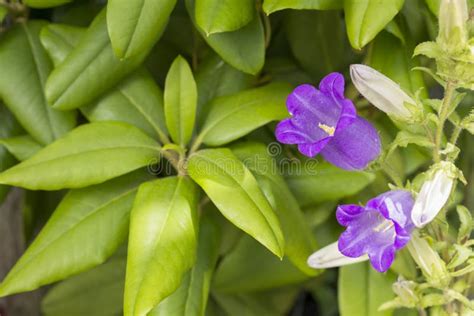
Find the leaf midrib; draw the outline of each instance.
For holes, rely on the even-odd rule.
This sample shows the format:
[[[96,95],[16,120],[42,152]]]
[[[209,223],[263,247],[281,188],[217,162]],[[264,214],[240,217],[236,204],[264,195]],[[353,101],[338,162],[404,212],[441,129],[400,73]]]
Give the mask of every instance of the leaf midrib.
[[[283,251],[280,244],[279,240],[274,231],[268,220],[258,206],[258,205],[249,193],[240,184],[233,176],[226,172],[226,170],[216,163],[210,159],[207,158],[202,155],[196,154],[198,156],[202,159],[216,166],[221,170],[237,184],[239,188],[243,189],[242,190],[254,205],[258,211],[257,214],[259,214],[265,221],[270,229],[271,232],[274,238],[274,240],[280,251]],[[270,210],[272,210],[271,206],[270,205]],[[242,167],[246,168],[244,165]],[[262,198],[266,199],[265,197]]]

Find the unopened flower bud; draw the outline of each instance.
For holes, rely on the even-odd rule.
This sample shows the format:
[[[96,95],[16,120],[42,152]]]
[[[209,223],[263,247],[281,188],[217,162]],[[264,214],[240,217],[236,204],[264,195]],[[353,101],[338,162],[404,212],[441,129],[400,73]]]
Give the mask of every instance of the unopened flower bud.
[[[469,17],[468,14],[467,0],[442,0],[440,5],[439,22],[439,27],[438,42],[449,49],[447,50],[456,50],[458,47],[462,49],[467,42],[468,38],[467,22]]]
[[[338,250],[338,244],[339,243],[335,242],[321,249],[314,253],[308,258],[307,262],[309,266],[316,269],[320,269],[336,267],[352,264],[368,260],[368,256],[366,255],[357,258],[353,258],[345,256]]]
[[[418,227],[423,227],[434,219],[447,202],[456,178],[455,168],[451,162],[443,162],[440,164],[435,166],[431,178],[424,183],[416,199],[411,215],[413,223]]]
[[[444,262],[440,257],[436,251],[432,249],[432,248],[426,240],[418,236],[417,233],[413,233],[407,247],[412,257],[422,271],[427,280],[432,283],[439,284],[444,284],[449,281],[449,276]]]
[[[410,96],[401,89],[399,85],[381,73],[368,66],[360,64],[355,64],[350,66],[350,73],[352,81],[357,89],[368,101],[379,109],[398,118],[405,119],[409,119],[412,115],[409,109],[405,105],[405,103],[416,105],[416,103]]]

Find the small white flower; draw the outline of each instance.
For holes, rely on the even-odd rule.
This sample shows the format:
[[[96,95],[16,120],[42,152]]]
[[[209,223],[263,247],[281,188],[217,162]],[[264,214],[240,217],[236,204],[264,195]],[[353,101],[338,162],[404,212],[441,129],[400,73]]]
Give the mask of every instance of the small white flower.
[[[338,250],[338,244],[339,243],[335,242],[317,251],[310,256],[307,261],[308,265],[313,268],[318,269],[337,267],[356,263],[368,260],[368,256],[366,255],[357,258],[353,258],[345,256]]]
[[[357,89],[368,101],[379,109],[391,115],[404,119],[409,119],[411,116],[411,112],[405,107],[404,103],[415,104],[417,103],[401,89],[399,85],[381,73],[368,66],[360,64],[355,64],[350,66],[350,73],[352,81]]]
[[[446,203],[450,195],[456,177],[452,169],[452,164],[448,162],[443,162],[439,168],[434,173],[431,179],[424,183],[415,201],[411,216],[414,224],[418,227],[423,227],[434,219]]]

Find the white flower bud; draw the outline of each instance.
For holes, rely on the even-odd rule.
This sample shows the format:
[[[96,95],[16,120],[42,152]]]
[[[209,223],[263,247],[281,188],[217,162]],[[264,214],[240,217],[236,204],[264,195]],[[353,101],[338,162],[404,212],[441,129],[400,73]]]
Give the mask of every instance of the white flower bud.
[[[423,227],[434,219],[446,203],[450,195],[456,177],[453,168],[454,166],[448,162],[442,162],[440,165],[435,167],[435,171],[431,179],[426,181],[419,192],[412,210],[411,217],[414,224],[418,227]]]
[[[408,249],[412,257],[422,271],[424,275],[428,281],[437,284],[443,284],[449,281],[449,277],[445,263],[440,257],[437,252],[432,249],[432,248],[426,240],[418,236],[418,234],[416,231],[412,233],[411,239],[407,246]]]
[[[357,258],[353,258],[345,256],[338,250],[338,244],[339,243],[335,242],[321,249],[314,253],[308,258],[307,262],[310,267],[317,269],[329,268],[342,266],[356,263],[368,260],[368,256],[366,255]]]
[[[440,5],[439,22],[439,31],[438,40],[444,44],[457,46],[455,45],[465,45],[468,39],[467,22],[469,18],[468,12],[467,0],[442,0]]]
[[[408,119],[411,117],[411,113],[406,107],[404,103],[415,104],[417,103],[401,89],[399,85],[381,73],[368,66],[360,64],[355,64],[350,66],[350,73],[352,81],[357,89],[368,101],[379,109],[391,115],[404,119]]]

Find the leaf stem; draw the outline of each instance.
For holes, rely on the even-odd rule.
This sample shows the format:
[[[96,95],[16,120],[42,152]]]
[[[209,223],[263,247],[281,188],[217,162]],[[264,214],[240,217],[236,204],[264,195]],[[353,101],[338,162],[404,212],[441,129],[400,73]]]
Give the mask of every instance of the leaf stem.
[[[435,140],[434,157],[435,162],[439,162],[441,160],[440,153],[443,134],[445,123],[447,119],[450,105],[453,94],[455,90],[455,85],[451,82],[447,82],[445,93],[441,106],[439,110],[439,120],[436,132]]]

